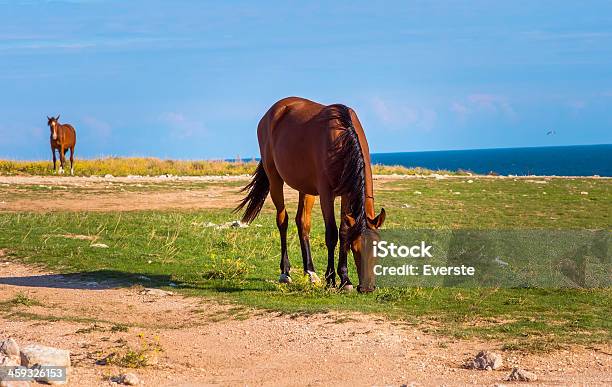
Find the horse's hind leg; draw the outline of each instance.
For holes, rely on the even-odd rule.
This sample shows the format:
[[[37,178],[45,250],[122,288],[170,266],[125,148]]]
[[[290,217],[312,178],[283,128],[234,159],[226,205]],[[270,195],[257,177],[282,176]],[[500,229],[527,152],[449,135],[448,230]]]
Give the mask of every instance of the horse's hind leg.
[[[298,231],[303,262],[304,272],[309,275],[310,281],[317,284],[320,280],[316,274],[312,259],[309,239],[309,235],[311,227],[311,213],[315,198],[314,196],[305,194],[301,192],[299,194],[299,202],[296,217],[296,223]]]
[[[60,161],[60,165],[59,174],[63,174],[64,173],[65,155],[66,150],[62,147],[59,150]]]
[[[287,251],[287,241],[288,215],[285,206],[283,188],[284,182],[275,169],[271,171],[267,169],[266,170],[270,184],[270,194],[277,211],[276,220],[277,226],[280,234],[281,246],[281,252],[280,269],[281,273],[279,279],[280,283],[287,283],[291,282],[290,273],[290,264]]]
[[[70,147],[70,159],[71,175],[74,175],[74,146]]]

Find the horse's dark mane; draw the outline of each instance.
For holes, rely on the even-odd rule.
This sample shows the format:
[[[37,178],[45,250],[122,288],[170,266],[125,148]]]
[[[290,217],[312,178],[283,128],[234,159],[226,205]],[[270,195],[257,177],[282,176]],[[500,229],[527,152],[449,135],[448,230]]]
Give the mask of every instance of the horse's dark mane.
[[[338,179],[334,191],[335,196],[347,195],[349,211],[356,223],[345,231],[344,240],[348,245],[358,238],[366,229],[365,201],[366,197],[365,192],[365,162],[362,148],[356,131],[353,125],[349,108],[341,104],[327,106],[331,111],[330,119],[336,119],[340,121],[342,133],[337,138],[332,146],[331,153],[331,165],[330,169],[331,175]]]

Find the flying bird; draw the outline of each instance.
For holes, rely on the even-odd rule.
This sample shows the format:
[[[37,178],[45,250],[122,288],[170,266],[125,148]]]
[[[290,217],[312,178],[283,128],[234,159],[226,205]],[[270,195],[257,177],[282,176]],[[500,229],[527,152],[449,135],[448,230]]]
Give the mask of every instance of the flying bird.
[[[556,131],[552,130],[551,130],[547,132],[547,135],[555,135],[556,133]]]

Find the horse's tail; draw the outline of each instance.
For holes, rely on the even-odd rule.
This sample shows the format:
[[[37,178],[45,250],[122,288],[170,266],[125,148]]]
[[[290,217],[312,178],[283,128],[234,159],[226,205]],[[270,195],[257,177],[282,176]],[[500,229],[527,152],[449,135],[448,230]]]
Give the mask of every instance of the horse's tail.
[[[240,191],[241,192],[248,191],[247,195],[234,210],[234,213],[241,211],[246,206],[245,212],[242,218],[242,222],[249,223],[255,219],[263,207],[265,200],[270,190],[270,186],[269,181],[261,161],[260,161],[254,173],[251,182]]]
[[[338,178],[338,182],[334,190],[334,194],[339,196],[343,195],[347,195],[350,214],[355,223],[345,231],[344,240],[346,244],[350,244],[355,240],[366,230],[365,198],[365,162],[363,153],[359,138],[352,122],[349,108],[344,105],[338,104],[332,106],[335,110],[335,114],[331,117],[338,119],[342,126],[342,132],[334,142],[331,154],[331,171]]]

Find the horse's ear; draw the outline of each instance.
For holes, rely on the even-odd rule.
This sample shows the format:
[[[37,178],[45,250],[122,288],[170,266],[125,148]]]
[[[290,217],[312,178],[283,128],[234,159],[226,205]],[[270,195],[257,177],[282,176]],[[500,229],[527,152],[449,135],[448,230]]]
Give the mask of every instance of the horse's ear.
[[[50,120],[50,118],[51,117],[47,116],[47,119]]]
[[[373,220],[370,221],[372,225],[375,229],[379,229],[383,224],[385,220],[386,216],[386,213],[383,207],[381,210],[380,214],[376,216]]]
[[[60,116],[59,113],[57,117],[56,116],[56,121],[59,120]]]

